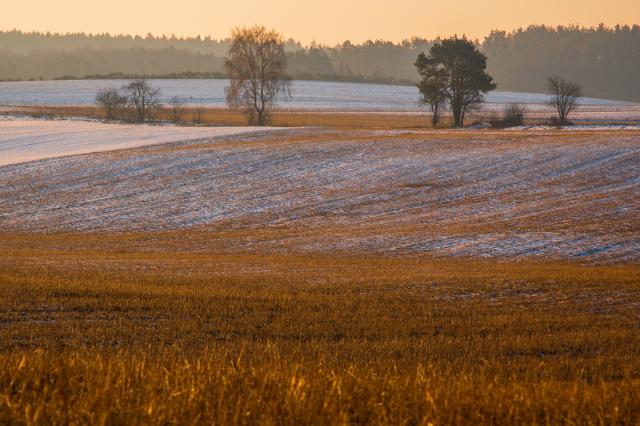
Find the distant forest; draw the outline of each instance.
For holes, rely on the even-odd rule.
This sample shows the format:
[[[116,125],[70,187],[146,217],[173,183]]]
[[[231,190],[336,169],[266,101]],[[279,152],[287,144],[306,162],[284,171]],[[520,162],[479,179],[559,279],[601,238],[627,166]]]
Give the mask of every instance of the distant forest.
[[[0,33],[0,80],[17,80],[66,78],[148,76],[182,78],[224,77],[222,66],[230,41],[199,37],[189,38],[142,36],[32,33],[9,31]],[[499,90],[529,91],[539,92],[544,90],[547,76],[556,74],[581,84],[587,96],[640,101],[640,25],[610,27],[601,26],[594,28],[533,26],[511,32],[495,31],[478,44],[488,57],[489,71],[499,85]],[[413,65],[418,53],[429,50],[434,40],[415,38],[398,43],[377,40],[354,45],[348,41],[338,46],[328,46],[312,43],[309,47],[290,39],[286,45],[289,62],[288,70],[294,79],[307,79],[412,84],[419,78]]]

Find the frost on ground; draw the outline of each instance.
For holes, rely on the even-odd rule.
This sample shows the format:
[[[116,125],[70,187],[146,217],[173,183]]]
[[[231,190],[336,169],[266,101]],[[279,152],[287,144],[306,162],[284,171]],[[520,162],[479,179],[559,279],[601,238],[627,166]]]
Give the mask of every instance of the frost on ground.
[[[308,129],[229,137],[210,142],[206,140],[47,160],[0,167],[0,232],[129,231],[177,232],[174,243],[186,250],[269,251],[395,254],[427,254],[436,256],[529,257],[569,258],[597,262],[640,262],[640,130],[595,131],[427,132],[336,131]]]
[[[189,127],[111,124],[85,121],[12,120],[7,118],[0,120],[0,166],[49,158],[145,146],[253,132],[260,129],[245,127]]]

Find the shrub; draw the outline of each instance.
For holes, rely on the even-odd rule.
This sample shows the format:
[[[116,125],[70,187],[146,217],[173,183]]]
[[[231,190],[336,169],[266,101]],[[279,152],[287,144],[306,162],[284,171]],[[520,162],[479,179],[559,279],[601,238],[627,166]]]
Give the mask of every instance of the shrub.
[[[507,128],[520,126],[524,125],[524,120],[526,113],[526,107],[523,105],[515,103],[511,103],[505,107],[503,114],[501,118],[494,117],[490,119],[490,123],[493,128]]]
[[[178,97],[172,97],[170,101],[170,114],[171,118],[174,123],[178,123],[182,120],[185,110],[185,101]]]
[[[202,117],[205,109],[199,106],[195,108],[193,115],[192,120],[194,124],[199,125],[203,123]]]
[[[549,120],[549,126],[556,127],[571,126],[574,124],[570,121],[565,119],[564,121],[556,116],[552,116]]]
[[[127,97],[121,94],[117,89],[111,88],[99,90],[96,96],[96,103],[104,110],[106,119],[109,120],[113,120],[119,117],[124,118],[127,101]]]

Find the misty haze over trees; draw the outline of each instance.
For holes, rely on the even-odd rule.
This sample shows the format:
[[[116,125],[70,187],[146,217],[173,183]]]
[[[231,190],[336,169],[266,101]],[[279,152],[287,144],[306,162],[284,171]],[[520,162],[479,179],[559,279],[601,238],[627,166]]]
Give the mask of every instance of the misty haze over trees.
[[[544,92],[548,75],[560,75],[581,85],[586,96],[640,101],[640,87],[637,83],[640,66],[640,25],[609,28],[602,26],[595,28],[533,26],[512,32],[494,31],[480,44],[480,49],[488,58],[488,71],[499,85],[500,90]],[[0,32],[0,79],[49,79],[65,77],[108,76],[119,73],[125,76],[169,76],[193,78],[204,77],[224,77],[224,58],[230,46],[230,40],[217,40],[209,38],[144,37],[72,34],[67,35],[11,32]],[[418,79],[414,63],[418,54],[429,50],[435,41],[415,38],[399,43],[373,41],[357,44],[346,42],[338,46],[329,47],[313,43],[307,47],[290,39],[286,44],[288,73],[295,79],[314,79],[414,84]]]

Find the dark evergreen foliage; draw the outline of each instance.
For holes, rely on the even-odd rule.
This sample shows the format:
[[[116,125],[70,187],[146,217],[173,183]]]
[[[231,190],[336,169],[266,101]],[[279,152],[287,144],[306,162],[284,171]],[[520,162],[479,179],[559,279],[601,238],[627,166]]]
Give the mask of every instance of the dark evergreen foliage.
[[[443,95],[446,100],[453,114],[453,127],[463,127],[465,115],[484,101],[483,95],[497,87],[490,75],[486,73],[487,59],[485,55],[479,51],[476,45],[472,41],[455,37],[435,43],[431,48],[428,55],[420,52],[415,65],[423,79],[419,86],[424,97]]]

